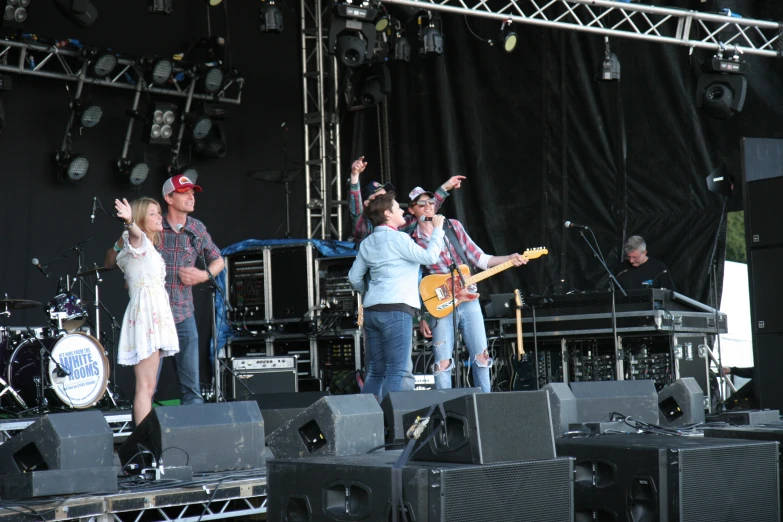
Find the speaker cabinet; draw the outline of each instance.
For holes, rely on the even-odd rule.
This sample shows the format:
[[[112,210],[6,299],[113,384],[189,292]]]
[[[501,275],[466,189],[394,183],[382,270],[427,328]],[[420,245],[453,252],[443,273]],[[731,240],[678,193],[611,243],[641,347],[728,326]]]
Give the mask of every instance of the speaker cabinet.
[[[570,385],[577,402],[577,422],[583,423],[590,422],[608,421],[614,412],[640,420],[647,423],[657,425],[659,420],[658,415],[658,396],[653,381],[649,380],[625,380],[617,381],[574,382]]]
[[[267,442],[275,458],[302,458],[308,456],[340,456],[361,454],[384,444],[383,433],[383,413],[375,397],[371,394],[329,396],[322,398],[287,422],[268,436]]]
[[[555,457],[554,439],[548,393],[544,390],[532,392],[481,393],[456,398],[443,403],[445,418],[438,407],[432,413],[423,437],[430,437],[429,442],[416,452],[412,458],[417,461],[445,462],[469,464],[486,464],[502,462],[548,459]],[[429,412],[427,408],[404,415],[404,425],[411,426],[418,417],[423,417]]]
[[[660,426],[673,427],[679,427],[696,424],[705,423],[705,412],[704,395],[702,390],[694,378],[687,377],[680,379],[665,387],[658,393],[659,419]]]
[[[113,434],[100,411],[86,411],[46,415],[0,446],[0,498],[10,499],[112,490],[117,490],[117,470],[114,466],[113,453]]]
[[[783,245],[762,249],[752,249],[749,256],[751,268],[752,278],[750,282],[753,314],[752,323],[753,332],[758,334],[783,332],[783,295],[777,285],[770,283],[779,277],[780,268],[783,263]]]
[[[286,422],[296,416],[321,398],[329,395],[329,391],[312,391],[310,392],[282,393],[260,393],[248,397],[247,400],[253,400],[257,403],[264,421],[265,433],[271,434]]]
[[[577,417],[576,398],[567,384],[563,383],[549,383],[541,389],[549,393],[550,406],[552,415],[552,419],[555,436],[559,437],[569,431],[571,424],[577,423]]]
[[[783,410],[783,381],[780,370],[783,366],[783,333],[766,333],[764,334],[754,334],[753,339],[755,378],[745,386],[754,385],[759,408]]]
[[[562,438],[556,441],[558,455],[575,457],[575,520],[581,522],[599,520],[625,522],[667,521],[672,522],[732,522],[751,519],[756,522],[779,521],[778,462],[778,447],[776,443],[638,434],[613,434],[594,437]]]
[[[403,421],[403,416],[407,413],[413,412],[448,400],[466,395],[481,393],[481,388],[454,388],[450,389],[441,389],[389,392],[380,404],[384,414],[385,432],[385,439],[387,443],[397,442],[405,442],[405,434],[408,427]]]
[[[572,458],[560,458],[548,460],[497,464],[481,466],[439,463],[407,463],[401,471],[403,513],[399,513],[399,520],[422,522],[526,521],[535,522],[564,522],[573,520],[573,475]],[[359,456],[310,458],[291,460],[276,460],[268,462],[268,520],[294,522],[374,521],[387,522],[392,520],[392,470],[402,451],[388,451]]]
[[[180,406],[167,406],[155,408],[134,430],[117,451],[123,465],[133,462],[139,462],[145,467],[152,467],[153,462],[170,466],[190,466],[194,473],[261,468],[264,464],[264,424],[257,403],[253,401],[214,403]]]

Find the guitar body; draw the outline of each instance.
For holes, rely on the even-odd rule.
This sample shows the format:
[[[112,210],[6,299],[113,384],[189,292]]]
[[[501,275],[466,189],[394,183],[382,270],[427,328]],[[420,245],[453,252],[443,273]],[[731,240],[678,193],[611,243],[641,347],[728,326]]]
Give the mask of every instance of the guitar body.
[[[455,307],[464,302],[474,300],[478,298],[480,294],[471,292],[462,285],[462,278],[466,279],[470,278],[470,268],[466,265],[459,265],[459,271],[463,274],[461,279],[454,271],[454,282],[456,293],[456,299],[452,299],[452,275],[448,274],[433,274],[425,277],[421,280],[419,289],[422,300],[428,312],[435,318],[442,318],[447,316],[452,312]]]

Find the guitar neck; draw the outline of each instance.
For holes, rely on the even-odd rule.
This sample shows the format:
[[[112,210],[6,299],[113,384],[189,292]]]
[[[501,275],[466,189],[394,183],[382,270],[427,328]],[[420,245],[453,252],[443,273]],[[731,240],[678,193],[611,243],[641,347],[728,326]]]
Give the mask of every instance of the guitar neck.
[[[506,262],[495,266],[491,268],[478,273],[470,277],[465,280],[465,285],[467,286],[475,284],[498,273],[503,271],[514,266],[512,261],[510,260]]]

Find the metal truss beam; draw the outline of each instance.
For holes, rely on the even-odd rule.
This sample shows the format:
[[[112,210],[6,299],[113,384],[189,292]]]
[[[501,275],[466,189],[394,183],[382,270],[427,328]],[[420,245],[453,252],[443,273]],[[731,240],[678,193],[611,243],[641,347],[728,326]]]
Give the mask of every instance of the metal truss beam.
[[[77,82],[85,59],[80,51],[35,42],[4,40],[0,42],[0,72]],[[152,86],[143,81],[141,69],[134,60],[119,57],[117,66],[111,77],[103,78],[86,75],[83,83],[107,87],[135,91],[138,83],[143,82],[143,91],[157,95],[187,98],[189,84],[196,79],[192,78],[182,83],[172,80],[165,86]],[[193,99],[238,105],[241,103],[241,95],[244,82],[244,78],[228,78],[220,92],[215,94],[193,93]]]
[[[347,204],[342,197],[342,184],[340,180],[340,125],[338,119],[338,75],[336,59],[328,54],[328,31],[331,18],[331,1],[311,0],[300,0],[301,14],[304,131],[307,231],[307,238],[343,239],[343,216],[342,207]]]
[[[780,57],[783,50],[782,25],[778,22],[750,19],[688,10],[605,0],[384,0],[383,4],[396,4],[428,10],[514,22],[646,41],[712,50],[728,49],[736,54],[746,54],[770,57]]]

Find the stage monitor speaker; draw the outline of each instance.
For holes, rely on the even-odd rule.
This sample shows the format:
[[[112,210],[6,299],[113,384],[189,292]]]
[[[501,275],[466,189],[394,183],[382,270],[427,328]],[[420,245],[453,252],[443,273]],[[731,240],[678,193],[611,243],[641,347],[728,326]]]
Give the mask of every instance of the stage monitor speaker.
[[[249,396],[246,400],[254,400],[258,405],[264,420],[265,433],[270,434],[289,420],[293,418],[321,398],[330,394],[330,391],[312,391],[310,392],[268,393],[260,393]]]
[[[385,439],[387,443],[406,441],[405,435],[406,431],[410,426],[404,424],[403,419],[404,415],[451,399],[471,394],[481,393],[481,388],[455,388],[451,389],[440,389],[391,392],[382,400],[381,405],[384,414],[385,432]]]
[[[666,427],[680,427],[690,425],[705,423],[705,412],[704,393],[694,378],[686,377],[678,380],[660,390],[658,394],[659,418],[659,425]]]
[[[548,392],[542,390],[527,392],[481,393],[464,396],[446,401],[443,405],[445,420],[438,407],[434,410],[422,436],[422,440],[432,435],[428,443],[414,453],[413,459],[417,461],[446,462],[468,464],[485,464],[517,461],[550,459],[555,457],[554,438]],[[406,426],[413,425],[417,417],[423,417],[428,413],[429,407],[406,415],[403,421]]]
[[[616,512],[618,522],[670,521],[693,522],[734,522],[738,521],[771,522],[779,520],[778,461],[778,445],[774,443],[736,440],[727,440],[642,434],[613,434],[594,437],[561,438],[556,441],[558,455],[575,457],[575,521],[602,520],[590,518],[599,506],[604,509],[604,516]]]
[[[402,502],[405,511],[397,519],[418,522],[457,522],[502,521],[558,522],[573,521],[573,460],[568,457],[547,460],[506,463],[481,466],[439,463],[408,462],[402,470]],[[291,460],[273,460],[268,463],[268,520],[322,522],[347,521],[391,521],[392,470],[402,451],[380,451],[368,455],[341,457],[310,458]]]
[[[383,413],[374,395],[370,394],[325,396],[288,421],[268,436],[267,441],[269,447],[276,458],[300,458],[308,456],[341,456],[361,454],[384,444],[383,433]]]
[[[117,490],[117,469],[114,465],[112,432],[100,410],[45,415],[0,446],[0,499],[9,499]]]
[[[570,387],[576,399],[577,409],[577,423],[607,421],[611,420],[612,413],[618,413],[650,424],[657,425],[659,421],[658,414],[658,397],[653,380],[625,380],[615,381],[571,382]]]
[[[153,461],[158,465],[173,466],[190,466],[195,473],[261,468],[264,464],[264,424],[257,403],[253,401],[195,404],[194,405],[157,407],[137,426],[117,451],[123,466],[133,462],[141,463],[143,467],[152,467]]]
[[[549,393],[549,397],[554,431],[556,437],[560,437],[570,430],[570,425],[577,423],[576,397],[566,383],[550,383],[541,388]]]

